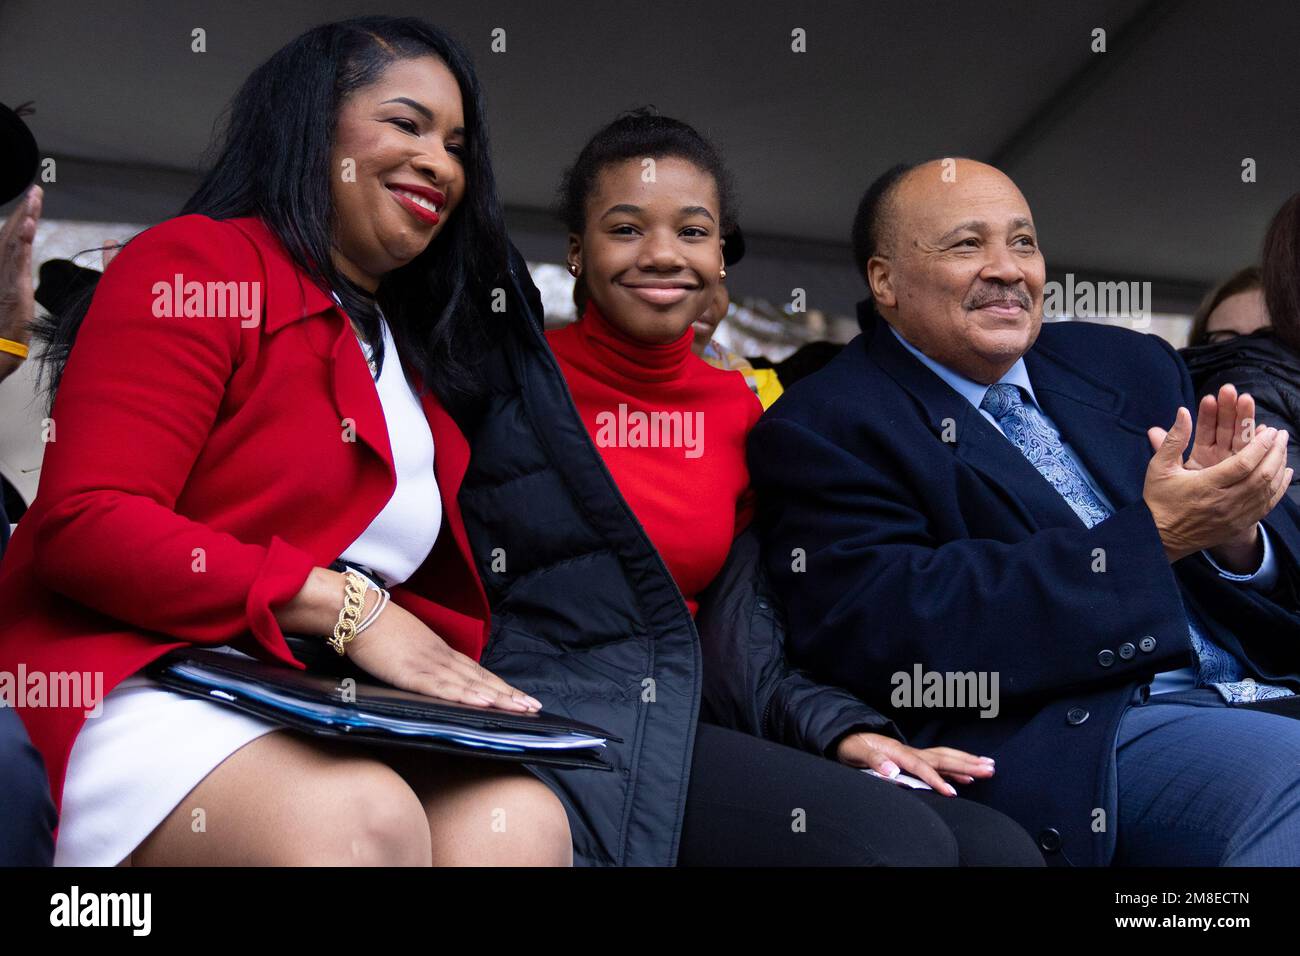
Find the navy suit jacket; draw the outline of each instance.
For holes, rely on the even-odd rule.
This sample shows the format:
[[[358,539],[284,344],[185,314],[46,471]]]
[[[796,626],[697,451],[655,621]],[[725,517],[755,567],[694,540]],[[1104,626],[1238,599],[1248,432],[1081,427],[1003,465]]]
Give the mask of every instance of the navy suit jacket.
[[[961,791],[1012,816],[1034,835],[1052,863],[1108,864],[1116,841],[1114,740],[1125,705],[1144,698],[1151,675],[1193,663],[1183,601],[1196,608],[1210,635],[1244,662],[1251,677],[1300,690],[1300,515],[1286,498],[1266,519],[1279,561],[1279,584],[1267,595],[1222,578],[1199,554],[1170,565],[1142,494],[1152,425],[1171,426],[1178,406],[1197,407],[1188,373],[1172,347],[1154,335],[1081,322],[1047,323],[1025,360],[1036,397],[1113,504],[1114,515],[1087,530],[1058,492],[978,410],[904,349],[886,327],[864,320],[865,331],[825,368],[792,387],[751,431],[748,462],[758,495],[766,564],[789,617],[789,653],[794,663],[827,682],[849,688],[895,720],[914,746],[947,745],[996,758],[997,774]],[[991,719],[967,709],[891,705],[896,673],[914,675],[916,666],[939,673],[997,672],[1000,712]]]

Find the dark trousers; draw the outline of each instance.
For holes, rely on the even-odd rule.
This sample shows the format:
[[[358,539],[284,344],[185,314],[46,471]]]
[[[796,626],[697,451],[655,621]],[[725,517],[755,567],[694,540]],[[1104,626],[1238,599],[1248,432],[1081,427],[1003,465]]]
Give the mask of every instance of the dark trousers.
[[[698,726],[678,860],[681,866],[935,866],[980,865],[1043,866],[1044,860],[1027,833],[1008,817],[978,803],[925,791],[911,791],[831,760],[702,722]]]
[[[1124,714],[1118,733],[1116,763],[1119,821],[1114,865],[1179,866],[1300,866],[1300,720],[1300,698],[1294,697],[1230,706],[1211,688],[1150,696],[1149,703],[1132,706]]]
[[[15,710],[0,706],[0,866],[47,866],[52,864],[54,851],[53,834],[57,818],[50,794],[47,775],[39,752],[31,745],[24,727]]]

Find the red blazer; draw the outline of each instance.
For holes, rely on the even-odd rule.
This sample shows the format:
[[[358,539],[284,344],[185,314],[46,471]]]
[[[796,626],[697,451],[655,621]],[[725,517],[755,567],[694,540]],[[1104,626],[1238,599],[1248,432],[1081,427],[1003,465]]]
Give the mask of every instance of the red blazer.
[[[390,498],[397,481],[382,408],[365,360],[344,312],[296,266],[263,221],[250,218],[219,221],[190,214],[164,222],[138,236],[113,260],[100,283],[56,393],[37,496],[20,521],[0,568],[0,668],[14,684],[24,667],[29,691],[35,675],[101,672],[103,693],[171,649],[192,645],[230,645],[262,659],[302,669],[289,650],[271,608],[296,596],[314,566],[327,566],[362,533]],[[442,532],[429,558],[391,597],[459,650],[477,660],[487,637],[489,608],[471,558],[456,496],[470,457],[466,440],[431,392],[422,401],[435,443],[435,468],[444,514]],[[47,767],[55,804],[60,805],[68,756],[88,705],[50,707],[30,700],[18,710]],[[246,304],[261,299],[257,319],[223,318],[218,296],[205,303],[206,316],[165,316],[178,283],[240,282]]]

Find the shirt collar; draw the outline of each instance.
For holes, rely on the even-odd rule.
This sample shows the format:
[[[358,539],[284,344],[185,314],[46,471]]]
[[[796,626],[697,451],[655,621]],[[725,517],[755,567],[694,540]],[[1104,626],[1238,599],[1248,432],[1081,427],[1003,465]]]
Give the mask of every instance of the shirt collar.
[[[978,383],[948,368],[926,355],[903,338],[892,325],[888,325],[890,331],[907,350],[951,387],[969,401],[976,409],[980,409],[989,386]],[[1033,403],[1041,409],[1034,394],[1023,356],[999,379],[999,383],[1008,383],[1021,387]]]

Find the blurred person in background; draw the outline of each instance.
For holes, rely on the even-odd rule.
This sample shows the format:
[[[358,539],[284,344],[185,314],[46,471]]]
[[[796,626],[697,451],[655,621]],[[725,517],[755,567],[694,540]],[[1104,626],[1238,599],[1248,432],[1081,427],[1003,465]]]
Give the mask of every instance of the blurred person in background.
[[[1191,348],[1211,344],[1223,344],[1241,336],[1247,336],[1263,329],[1271,329],[1271,323],[1265,306],[1260,267],[1252,265],[1241,269],[1214,287],[1206,296],[1194,315],[1187,347]]]
[[[692,325],[693,333],[692,353],[714,367],[724,370],[733,370],[741,373],[750,389],[759,399],[763,409],[767,408],[782,394],[782,385],[775,370],[771,368],[756,368],[751,360],[724,347],[714,340],[715,333],[728,314],[730,307],[730,299],[725,283],[720,281],[713,296],[704,312]],[[738,226],[724,237],[723,256],[725,267],[733,267],[744,255],[744,238]],[[725,268],[720,277],[725,279]]]
[[[0,205],[22,195],[0,229],[0,382],[26,360],[33,310],[31,275],[31,254],[43,198],[40,186],[30,186],[37,170],[37,147],[19,112],[0,105]],[[0,867],[19,865],[49,865],[53,858],[53,833],[58,819],[49,793],[43,759],[30,742],[18,715],[0,698]],[[0,560],[8,543],[10,527],[0,494]]]
[[[39,186],[33,185],[38,166],[38,151],[34,138],[21,117],[33,111],[28,103],[12,110],[0,104],[0,206],[22,196],[0,228],[0,383],[15,371],[28,357],[34,310],[32,282],[32,249],[42,208],[43,192]],[[4,507],[3,480],[0,478],[0,559],[6,550],[10,534],[10,523]]]
[[[25,191],[0,228],[0,382],[12,374],[27,359],[34,311],[33,289],[31,276],[32,250],[43,202],[43,190],[34,185]]]
[[[1297,278],[1297,262],[1300,256],[1300,192],[1286,201],[1271,222],[1265,238],[1262,268],[1245,267],[1211,291],[1194,318],[1189,344],[1181,353],[1190,371],[1197,396],[1218,394],[1220,403],[1226,386],[1254,398],[1256,426],[1293,430],[1300,424],[1300,282]],[[1288,465],[1300,472],[1300,447],[1288,448]],[[1293,478],[1287,496],[1300,504],[1300,479]]]

